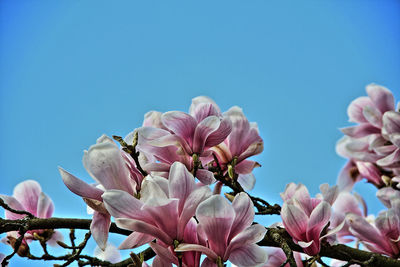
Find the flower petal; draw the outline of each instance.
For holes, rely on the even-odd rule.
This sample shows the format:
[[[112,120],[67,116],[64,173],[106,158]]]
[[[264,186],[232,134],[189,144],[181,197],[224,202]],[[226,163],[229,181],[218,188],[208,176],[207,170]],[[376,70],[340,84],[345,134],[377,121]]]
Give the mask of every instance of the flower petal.
[[[264,237],[267,231],[267,229],[263,226],[259,224],[254,224],[237,234],[231,241],[227,249],[226,255],[229,255],[231,251],[232,251],[242,246],[244,246],[250,244],[254,244],[262,240]]]
[[[193,138],[195,130],[197,123],[195,119],[190,115],[186,113],[178,111],[172,111],[164,113],[161,117],[162,123],[170,130],[174,133],[182,138],[187,141],[189,145],[192,145]]]
[[[21,204],[24,208],[23,210],[25,210],[35,215],[37,215],[37,205],[40,194],[42,192],[41,187],[38,182],[37,182],[33,180],[26,180],[26,181],[19,183],[14,189],[13,195]]]
[[[220,124],[220,118],[219,118],[215,116],[209,116],[203,120],[196,126],[194,134],[193,147],[193,152],[198,154],[202,154],[207,139],[210,134],[214,132],[219,128]]]
[[[179,199],[179,213],[181,213],[185,202],[189,195],[191,194],[195,187],[195,183],[193,175],[188,171],[185,165],[179,162],[174,162],[170,169],[168,182],[169,194],[169,198],[175,198]]]
[[[173,241],[167,234],[155,226],[145,222],[137,220],[124,218],[118,218],[115,220],[117,225],[121,228],[139,232],[152,236],[155,238],[159,239],[166,244],[170,245],[174,242]]]
[[[95,211],[93,215],[93,218],[90,227],[90,229],[94,239],[100,248],[103,250],[105,249],[108,237],[109,229],[111,222],[111,220],[110,215],[101,213],[96,211]]]
[[[50,218],[53,213],[54,209],[54,205],[52,201],[47,195],[42,192],[41,193],[39,196],[39,197],[37,205],[37,217],[42,218]]]
[[[117,145],[109,138],[104,135],[98,139],[96,144],[91,146],[88,151],[84,151],[83,162],[84,166],[93,179],[94,179],[103,185],[105,189],[118,189],[126,191],[132,195],[135,191],[136,184],[130,179],[129,171],[122,156],[121,152]]]
[[[218,255],[212,250],[204,246],[196,244],[189,244],[181,243],[183,244],[179,244],[177,248],[174,250],[177,252],[196,251],[201,252],[211,259],[215,261],[217,259]]]
[[[284,202],[283,207],[282,205],[281,215],[283,223],[285,227],[285,228],[292,237],[298,240],[303,240],[305,237],[307,228],[307,224],[308,218],[304,211],[294,205]]]
[[[375,106],[383,113],[387,111],[394,110],[395,106],[394,105],[394,98],[391,92],[386,88],[382,86],[376,85],[378,84],[369,84],[366,89],[369,97],[370,97]]]
[[[209,185],[215,182],[216,180],[213,173],[212,172],[205,169],[198,169],[196,172],[196,178],[201,182],[206,185]]]
[[[210,248],[218,255],[222,256],[224,253],[227,246],[228,238],[235,215],[234,210],[225,198],[219,195],[213,195],[199,205],[196,212],[196,216],[201,226],[202,230],[207,236]]]
[[[138,232],[133,232],[119,245],[119,249],[130,249],[138,247],[150,242],[154,239],[154,237],[150,235]]]
[[[231,261],[231,262],[239,267],[243,266],[244,267],[248,267],[257,266],[261,264],[266,262],[268,258],[267,252],[256,244],[251,244],[243,246],[242,246],[233,251],[232,252],[229,257],[229,261]]]
[[[246,174],[239,174],[238,179],[239,184],[240,184],[245,191],[249,191],[253,189],[255,185],[256,181],[255,177],[253,173],[250,173]]]
[[[237,194],[234,199],[232,203],[232,206],[235,212],[235,216],[233,224],[231,230],[229,239],[233,238],[238,234],[251,225],[254,219],[255,212],[254,211],[254,207],[252,202],[250,198],[246,193],[242,192],[238,194]]]
[[[94,199],[100,201],[102,201],[101,195],[105,192],[104,191],[94,186],[92,186],[77,178],[73,175],[66,171],[60,167],[59,166],[59,171],[63,180],[64,183],[68,188],[70,190],[74,193],[82,197]]]

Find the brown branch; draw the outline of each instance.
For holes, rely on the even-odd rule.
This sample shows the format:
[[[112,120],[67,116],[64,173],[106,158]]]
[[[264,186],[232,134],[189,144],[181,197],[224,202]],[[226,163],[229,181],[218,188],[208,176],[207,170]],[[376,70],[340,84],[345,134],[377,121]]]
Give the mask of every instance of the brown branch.
[[[364,266],[375,266],[396,267],[400,267],[400,261],[389,257],[374,253],[353,248],[347,246],[342,244],[336,245],[330,245],[326,243],[323,243],[319,255],[320,256],[336,259],[348,262],[350,261],[360,263]],[[303,252],[302,248],[294,243],[292,239],[286,231],[282,228],[268,228],[267,234],[265,235],[264,239],[259,242],[258,245],[265,246],[282,247],[282,244],[276,240],[275,235],[279,235],[285,241],[292,251]]]
[[[0,206],[9,211],[13,213],[22,215],[26,215],[31,218],[32,218],[36,217],[31,213],[27,211],[23,210],[16,210],[12,208],[0,197]]]
[[[121,147],[122,145],[122,150],[126,152],[134,159],[136,166],[136,167],[144,177],[147,176],[148,173],[141,167],[139,160],[139,153],[136,149],[138,138],[138,134],[139,133],[135,132],[132,145],[128,144],[124,141],[122,137],[114,135],[112,136],[114,140],[115,140],[120,143]]]
[[[0,219],[0,233],[12,231],[18,231],[20,226],[26,224],[27,230],[50,229],[83,229],[90,230],[91,219],[58,218],[48,218],[44,219],[42,218],[38,218],[15,220]],[[110,232],[119,234],[124,235],[130,235],[131,231],[123,229],[117,227],[115,223],[112,223],[110,227]]]

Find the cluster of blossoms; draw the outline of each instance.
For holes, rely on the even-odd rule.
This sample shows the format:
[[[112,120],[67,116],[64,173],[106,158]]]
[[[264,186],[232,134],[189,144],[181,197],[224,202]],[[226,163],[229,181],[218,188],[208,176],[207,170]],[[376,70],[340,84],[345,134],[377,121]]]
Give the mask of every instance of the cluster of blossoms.
[[[136,129],[121,141],[121,148],[109,137],[103,136],[98,139],[97,143],[84,152],[83,164],[96,183],[88,184],[60,168],[62,179],[70,190],[83,198],[93,215],[93,219],[90,228],[93,236],[100,248],[106,249],[108,233],[112,216],[118,226],[133,231],[120,246],[120,249],[132,249],[148,243],[157,254],[152,266],[169,266],[173,264],[183,266],[200,266],[201,254],[206,255],[201,266],[220,266],[228,260],[240,266],[254,266],[264,263],[267,258],[266,252],[255,244],[265,236],[266,228],[258,224],[252,225],[255,213],[253,204],[249,196],[243,192],[236,195],[231,203],[220,195],[222,183],[226,181],[236,184],[247,191],[253,188],[255,181],[252,171],[259,163],[247,159],[251,156],[261,153],[263,149],[263,142],[258,132],[257,125],[248,121],[239,107],[233,107],[223,114],[213,100],[206,97],[193,98],[189,113],[174,111],[163,113],[153,111],[146,114],[142,127]],[[208,185],[216,183],[213,194]],[[216,182],[216,175],[225,180]]]
[[[284,251],[280,248],[262,248],[257,243],[264,239],[267,228],[254,222],[254,198],[245,193],[255,186],[255,177],[251,171],[260,164],[248,158],[263,152],[263,143],[256,124],[248,121],[239,107],[233,107],[223,113],[214,101],[206,97],[195,97],[188,112],[172,111],[164,113],[153,111],[146,114],[142,127],[136,129],[124,138],[114,137],[120,144],[115,143],[112,138],[103,135],[83,155],[83,165],[96,183],[89,184],[63,169],[59,168],[63,182],[71,191],[84,199],[88,210],[93,216],[90,227],[92,235],[99,247],[96,253],[101,258],[118,261],[116,249],[107,242],[112,219],[121,228],[130,230],[131,234],[119,245],[119,249],[132,249],[148,244],[156,254],[151,266],[209,267],[213,266],[222,267],[228,261],[237,266],[261,266],[266,267],[289,266]],[[400,112],[395,110],[394,98],[389,90],[377,85],[369,85],[367,89],[368,97],[360,97],[353,101],[348,108],[349,119],[359,125],[341,129],[346,136],[337,143],[338,154],[350,159],[339,175],[337,185],[321,184],[320,193],[312,198],[305,185],[290,183],[281,195],[283,203],[280,213],[282,221],[271,227],[284,228],[295,244],[302,248],[302,253],[294,251],[294,261],[297,266],[316,266],[322,244],[330,244],[355,242],[363,244],[364,249],[398,259],[400,252]],[[0,195],[11,209],[28,211],[34,217],[47,218],[51,216],[54,208],[51,201],[34,181],[27,181],[16,186],[13,197]],[[354,184],[364,178],[378,188],[377,196],[387,208],[376,217],[368,216],[365,202],[362,197],[352,190]],[[27,230],[18,249],[18,255],[26,256],[29,251],[28,243],[33,240],[50,243],[62,240],[62,236],[55,230]],[[9,232],[5,241],[12,246],[20,236],[18,232]],[[20,219],[26,215],[6,210],[6,219]],[[235,192],[222,196],[221,192],[224,185],[229,186]],[[332,261],[331,266],[342,266],[344,262]],[[149,265],[143,261],[143,267]]]

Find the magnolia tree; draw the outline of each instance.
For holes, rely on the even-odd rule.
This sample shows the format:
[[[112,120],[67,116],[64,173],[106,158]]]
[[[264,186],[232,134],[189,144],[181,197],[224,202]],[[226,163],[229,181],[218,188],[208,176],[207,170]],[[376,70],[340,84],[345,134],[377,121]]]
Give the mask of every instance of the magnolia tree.
[[[357,98],[348,107],[349,119],[357,125],[341,129],[345,136],[337,142],[337,153],[349,160],[338,177],[337,185],[321,184],[321,193],[312,198],[304,185],[289,183],[280,195],[283,201],[282,207],[250,194],[255,182],[252,170],[260,164],[248,158],[263,152],[263,143],[256,124],[249,122],[239,107],[235,106],[223,113],[214,101],[206,97],[197,97],[193,99],[188,113],[177,111],[162,113],[154,111],[145,114],[143,125],[124,137],[102,135],[83,155],[83,165],[94,181],[90,185],[60,167],[61,179],[71,192],[83,198],[93,219],[53,218],[53,203],[36,181],[28,180],[17,185],[12,196],[0,195],[0,204],[5,210],[5,218],[0,220],[0,233],[5,233],[3,241],[11,246],[12,254],[1,254],[2,266],[12,265],[12,257],[16,255],[32,260],[56,260],[64,266],[74,263],[80,266],[163,266],[197,267],[226,266],[228,262],[235,266],[373,266],[400,266],[400,140],[400,112],[389,89],[374,84],[367,86],[367,96]],[[388,208],[375,216],[367,215],[364,199],[353,190],[353,185],[364,178],[376,188],[376,197]],[[262,215],[278,214],[282,220],[270,226],[262,225],[254,221],[255,214]],[[118,249],[106,241],[110,233],[127,236]],[[82,252],[91,237],[98,245],[94,255],[86,255]],[[120,260],[119,248],[131,250],[141,247],[141,253],[131,253],[129,258]],[[39,255],[33,255],[29,248],[30,242],[39,242],[44,251]],[[62,246],[65,250],[64,255],[53,255],[47,250],[48,246]],[[86,229],[87,233],[79,243],[73,232],[77,229]],[[66,238],[56,229],[72,229]]]

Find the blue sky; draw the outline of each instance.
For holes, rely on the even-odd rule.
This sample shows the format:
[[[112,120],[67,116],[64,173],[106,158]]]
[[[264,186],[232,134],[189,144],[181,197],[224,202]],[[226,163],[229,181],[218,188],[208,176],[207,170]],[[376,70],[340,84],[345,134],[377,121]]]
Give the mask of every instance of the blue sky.
[[[0,194],[10,194],[17,183],[27,179],[36,179],[56,204],[55,216],[86,217],[85,207],[81,199],[67,190],[58,173],[57,166],[61,166],[88,182],[92,181],[82,165],[83,150],[88,148],[102,134],[124,136],[142,123],[144,113],[150,110],[188,110],[192,98],[198,95],[211,96],[224,111],[234,104],[242,107],[249,120],[258,122],[261,134],[265,142],[265,152],[256,158],[263,166],[256,170],[257,184],[253,192],[273,203],[279,201],[279,194],[290,181],[301,182],[307,185],[312,193],[316,193],[320,183],[335,183],[337,175],[345,160],[335,154],[335,141],[341,137],[338,127],[348,126],[346,111],[347,105],[355,98],[365,94],[365,86],[372,82],[388,86],[400,100],[400,1],[250,1],[163,1],[24,1],[2,0],[0,4],[0,170],[1,183]],[[363,184],[356,188],[364,194],[374,213],[382,207],[374,203],[375,190],[372,186]],[[7,247],[0,245],[0,251],[9,252]],[[269,223],[272,219],[262,218],[262,222]],[[47,266],[43,262],[34,266]],[[15,264],[23,262],[15,259]]]

